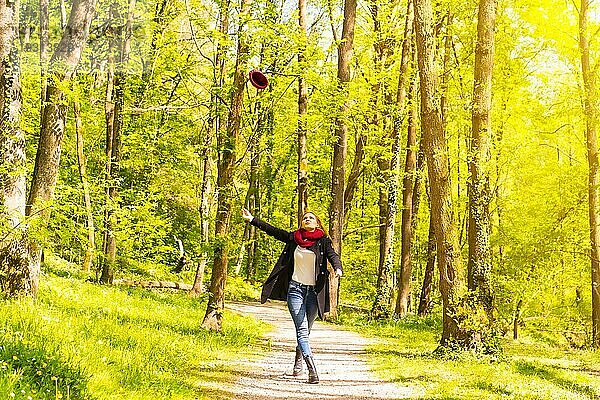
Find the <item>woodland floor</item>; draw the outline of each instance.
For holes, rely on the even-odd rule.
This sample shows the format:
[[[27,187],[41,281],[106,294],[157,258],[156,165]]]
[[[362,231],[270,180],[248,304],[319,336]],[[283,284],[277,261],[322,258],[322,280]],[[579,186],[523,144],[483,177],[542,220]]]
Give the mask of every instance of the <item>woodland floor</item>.
[[[315,321],[310,338],[315,361],[320,379],[320,384],[308,384],[306,370],[301,377],[290,377],[296,344],[294,327],[288,312],[283,303],[268,303],[262,305],[251,303],[236,303],[227,305],[228,309],[246,315],[251,315],[273,326],[273,330],[265,335],[262,353],[245,362],[230,366],[240,377],[236,384],[227,384],[219,383],[214,389],[237,400],[283,400],[306,399],[333,400],[337,399],[354,400],[375,400],[417,398],[423,395],[422,388],[404,387],[383,380],[371,372],[365,360],[366,352],[365,348],[372,342],[356,333],[339,329],[335,326]]]

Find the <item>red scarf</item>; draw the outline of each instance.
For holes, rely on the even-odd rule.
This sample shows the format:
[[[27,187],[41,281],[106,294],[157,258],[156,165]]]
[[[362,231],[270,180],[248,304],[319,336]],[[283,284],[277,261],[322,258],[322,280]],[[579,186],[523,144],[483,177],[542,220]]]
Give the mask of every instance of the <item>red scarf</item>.
[[[316,241],[324,236],[324,232],[318,228],[311,232],[301,228],[294,232],[294,237],[295,241],[298,245],[306,248],[311,246],[316,243]]]

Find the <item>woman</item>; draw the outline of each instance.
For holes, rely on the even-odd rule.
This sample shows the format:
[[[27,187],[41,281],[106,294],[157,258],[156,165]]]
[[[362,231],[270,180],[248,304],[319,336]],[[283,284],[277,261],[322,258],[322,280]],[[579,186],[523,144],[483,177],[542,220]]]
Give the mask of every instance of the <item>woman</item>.
[[[309,374],[308,382],[317,384],[319,380],[309,343],[308,337],[317,313],[322,320],[324,314],[330,310],[329,297],[329,272],[327,268],[327,260],[331,263],[335,272],[338,276],[342,276],[342,267],[339,256],[333,249],[331,240],[325,231],[320,219],[313,212],[307,212],[302,216],[300,228],[292,233],[275,227],[254,217],[247,209],[242,209],[242,217],[251,224],[262,230],[269,235],[285,243],[284,249],[270,275],[263,285],[261,297],[261,304],[270,299],[286,301],[296,329],[297,343],[293,375],[298,376],[302,371],[302,358],[306,362]]]

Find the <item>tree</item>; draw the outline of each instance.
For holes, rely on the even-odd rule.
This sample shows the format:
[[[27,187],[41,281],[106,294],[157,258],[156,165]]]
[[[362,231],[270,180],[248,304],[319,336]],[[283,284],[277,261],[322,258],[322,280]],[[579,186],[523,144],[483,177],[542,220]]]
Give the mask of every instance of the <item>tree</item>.
[[[88,274],[92,267],[95,249],[95,230],[89,183],[86,167],[87,162],[84,151],[83,128],[81,117],[80,102],[76,98],[73,103],[73,107],[75,122],[76,143],[78,168],[83,191],[86,213],[88,233],[88,240],[86,246],[86,251],[82,265],[82,270]]]
[[[438,94],[438,78],[434,66],[434,56],[435,46],[433,32],[433,14],[430,0],[415,0],[415,26],[421,94],[421,106],[422,138],[427,161],[429,182],[431,190],[431,216],[433,220],[437,245],[438,266],[440,273],[440,291],[442,296],[443,312],[443,327],[441,345],[447,345],[454,339],[463,340],[459,325],[454,315],[458,299],[457,288],[458,290],[457,271],[460,261],[456,227],[453,216],[447,146],[444,129],[442,124],[440,104]]]
[[[392,289],[391,274],[394,264],[394,246],[396,218],[398,206],[397,198],[399,177],[401,139],[400,128],[405,115],[407,89],[410,75],[408,68],[411,57],[411,51],[413,18],[412,1],[408,1],[400,65],[400,72],[395,101],[395,110],[390,137],[391,141],[391,157],[386,160],[379,159],[378,164],[382,177],[385,181],[380,187],[380,245],[379,264],[376,296],[371,313],[374,318],[387,318],[391,314],[390,305],[392,298]],[[385,41],[380,39],[375,43],[376,49],[378,70],[383,67],[382,56]],[[377,17],[377,6],[374,2],[371,7],[374,20],[376,21],[376,32],[379,31]]]
[[[491,119],[490,114],[492,95],[492,76],[494,61],[494,38],[496,11],[496,0],[480,0],[477,31],[477,41],[475,53],[472,119],[472,128],[468,163],[470,175],[468,190],[469,196],[468,240],[469,248],[468,271],[468,287],[470,291],[477,293],[478,303],[482,305],[490,319],[492,318],[491,266],[491,251],[489,242],[490,228],[489,204],[491,199],[489,170],[491,138]]]
[[[49,216],[49,211],[44,204],[52,199],[56,185],[60,159],[62,139],[64,135],[67,106],[64,89],[72,77],[78,64],[89,33],[89,30],[95,7],[95,0],[75,0],[72,5],[71,13],[67,25],[50,61],[48,83],[43,104],[40,133],[32,181],[25,213],[30,216],[40,213],[42,220],[46,221]],[[32,276],[39,276],[39,271],[41,259],[41,248],[33,242],[30,249],[32,260]],[[37,277],[32,286],[34,295],[37,291]]]
[[[412,245],[416,214],[415,209],[417,205],[416,197],[418,194],[417,181],[416,177],[419,172],[417,168],[418,149],[417,146],[417,131],[416,120],[417,116],[416,107],[417,102],[416,97],[417,88],[416,81],[416,76],[414,76],[410,89],[408,100],[408,127],[407,142],[402,194],[401,247],[400,272],[398,276],[398,291],[396,305],[394,313],[396,317],[402,318],[408,314],[410,294],[410,286],[412,271]]]
[[[109,44],[107,88],[105,106],[106,134],[106,156],[104,232],[102,273],[100,279],[102,283],[112,283],[113,278],[117,247],[115,232],[117,228],[118,188],[121,153],[121,139],[123,128],[123,115],[126,78],[125,67],[128,60],[131,46],[133,16],[136,0],[130,0],[125,25],[121,26],[108,26],[107,33]],[[111,15],[112,20],[119,21],[118,4],[112,4]]]
[[[37,287],[38,272],[29,265],[25,227],[23,223],[25,215],[25,191],[26,187],[25,172],[25,138],[20,126],[22,109],[19,52],[16,44],[19,10],[19,1],[0,3],[0,166],[0,180],[1,184],[0,199],[0,277],[0,290],[4,296],[13,296],[35,294]]]
[[[232,92],[226,132],[219,132],[217,140],[217,146],[219,153],[219,158],[217,168],[217,193],[218,199],[215,229],[214,259],[209,292],[209,298],[206,313],[201,326],[207,329],[220,331],[222,324],[222,316],[224,305],[224,293],[227,275],[228,259],[228,235],[233,195],[233,187],[234,169],[236,161],[236,149],[241,123],[246,68],[249,50],[245,33],[245,24],[250,5],[250,0],[242,0],[239,17],[240,21],[238,36],[237,54]],[[226,1],[223,5],[222,13],[228,13],[229,6]]]
[[[590,42],[588,30],[588,25],[590,0],[581,0],[579,12],[579,45],[583,82],[584,86],[583,101],[585,115],[588,170],[588,194],[589,226],[591,250],[592,311],[592,343],[594,347],[600,348],[600,170],[597,134],[598,126],[598,101],[596,93],[596,81],[595,68],[592,67],[590,59]]]
[[[304,76],[301,74],[298,79],[298,126],[297,130],[298,174],[298,221],[300,222],[301,218],[308,206],[308,173],[306,124],[308,101],[308,94],[307,87]],[[301,37],[301,42],[298,54],[298,63],[302,72],[306,59],[307,21],[306,0],[298,0],[299,22],[299,26]]]
[[[329,212],[329,230],[335,251],[341,255],[344,214],[345,168],[345,162],[347,151],[347,143],[348,127],[346,119],[350,108],[347,85],[350,81],[350,63],[352,59],[357,0],[345,0],[344,7],[344,19],[341,39],[338,45],[338,68],[337,77],[340,90],[343,94],[343,102],[340,106],[340,110],[335,123],[335,140],[333,148],[333,156],[331,190],[331,202]],[[339,276],[332,274],[329,280],[330,312],[328,317],[337,318],[338,293]]]

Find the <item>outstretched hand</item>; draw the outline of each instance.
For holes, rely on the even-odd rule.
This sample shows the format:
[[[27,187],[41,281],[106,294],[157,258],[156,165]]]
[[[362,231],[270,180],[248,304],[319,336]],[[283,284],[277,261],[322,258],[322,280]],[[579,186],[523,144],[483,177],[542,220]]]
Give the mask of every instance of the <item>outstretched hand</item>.
[[[242,208],[242,218],[248,222],[251,222],[254,217],[252,215],[246,208]]]

